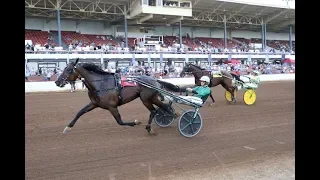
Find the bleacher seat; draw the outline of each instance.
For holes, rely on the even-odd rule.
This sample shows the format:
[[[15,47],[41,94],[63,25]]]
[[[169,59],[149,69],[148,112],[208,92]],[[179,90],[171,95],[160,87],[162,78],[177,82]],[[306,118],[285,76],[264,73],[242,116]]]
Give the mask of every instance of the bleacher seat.
[[[39,44],[42,46],[43,46],[50,41],[48,41],[49,34],[50,36],[49,32],[45,31],[35,30],[25,30],[25,40],[31,40],[34,45]]]

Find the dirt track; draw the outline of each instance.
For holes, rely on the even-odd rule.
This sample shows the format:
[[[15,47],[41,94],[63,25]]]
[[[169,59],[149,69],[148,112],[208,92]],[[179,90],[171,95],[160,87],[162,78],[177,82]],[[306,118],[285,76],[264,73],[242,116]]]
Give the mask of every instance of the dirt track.
[[[108,111],[97,109],[82,116],[72,130],[67,134],[61,134],[64,128],[81,108],[89,102],[85,92],[69,93],[26,94],[26,179],[31,180],[41,179],[46,180],[52,179],[59,180],[69,179],[76,180],[101,180],[146,180],[161,179],[179,180],[212,179],[216,180],[229,179],[239,180],[258,179],[295,179],[295,145],[295,82],[282,82],[280,83],[266,83],[261,85],[257,91],[257,103],[252,106],[247,106],[243,103],[242,96],[243,92],[239,92],[236,105],[227,104],[223,96],[224,91],[220,86],[212,89],[217,102],[215,107],[202,107],[201,112],[204,123],[202,130],[198,135],[192,138],[185,138],[178,133],[176,122],[169,128],[160,128],[153,124],[153,128],[158,132],[158,136],[149,136],[143,126],[129,127],[119,126]],[[120,112],[124,120],[140,119],[146,124],[149,114],[139,99],[120,107]]]

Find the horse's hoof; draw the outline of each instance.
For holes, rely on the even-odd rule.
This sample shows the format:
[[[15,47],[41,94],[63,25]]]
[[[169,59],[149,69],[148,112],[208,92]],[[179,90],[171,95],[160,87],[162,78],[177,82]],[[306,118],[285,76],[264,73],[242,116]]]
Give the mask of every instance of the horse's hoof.
[[[137,125],[139,125],[143,123],[137,120],[134,120],[134,123]]]
[[[177,118],[182,114],[179,112],[175,112],[175,113],[174,117]]]
[[[65,134],[71,130],[71,128],[70,127],[66,127],[63,132]]]
[[[211,107],[215,105],[215,103],[211,103],[209,106]]]
[[[157,135],[157,133],[152,129],[151,129],[148,131],[149,135]]]

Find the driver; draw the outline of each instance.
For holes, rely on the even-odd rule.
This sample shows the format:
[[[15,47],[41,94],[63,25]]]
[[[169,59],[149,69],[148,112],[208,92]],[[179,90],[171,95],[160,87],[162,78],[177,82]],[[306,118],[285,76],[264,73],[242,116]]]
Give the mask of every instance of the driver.
[[[234,70],[229,73],[234,77],[232,78],[234,78],[238,81],[244,83],[246,83],[244,81],[240,79],[240,74],[239,69],[232,69]]]
[[[252,71],[252,73],[253,77],[251,78],[250,79],[250,83],[246,83],[247,86],[254,88],[258,88],[258,87],[260,83],[260,79],[259,74],[260,74],[259,71],[256,70]]]
[[[259,73],[260,75],[259,71],[255,70],[251,73],[253,74],[253,78],[252,79],[255,84],[259,85],[260,84],[260,80]]]
[[[185,90],[191,93],[194,93],[194,96],[178,96],[180,97],[195,103],[198,104],[202,105],[210,94],[211,93],[211,89],[208,86],[208,85],[210,82],[210,78],[207,76],[202,76],[200,79],[200,81],[201,85],[196,87],[192,89],[190,88],[188,88]]]

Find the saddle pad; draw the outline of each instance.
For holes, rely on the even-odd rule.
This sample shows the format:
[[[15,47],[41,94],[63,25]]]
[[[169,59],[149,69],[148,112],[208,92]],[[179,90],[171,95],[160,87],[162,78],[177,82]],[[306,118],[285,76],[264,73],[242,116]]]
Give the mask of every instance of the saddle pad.
[[[223,77],[219,74],[213,74],[212,76],[215,78],[219,77]]]
[[[222,75],[220,71],[214,71],[213,70],[212,75],[213,78],[222,77]]]

